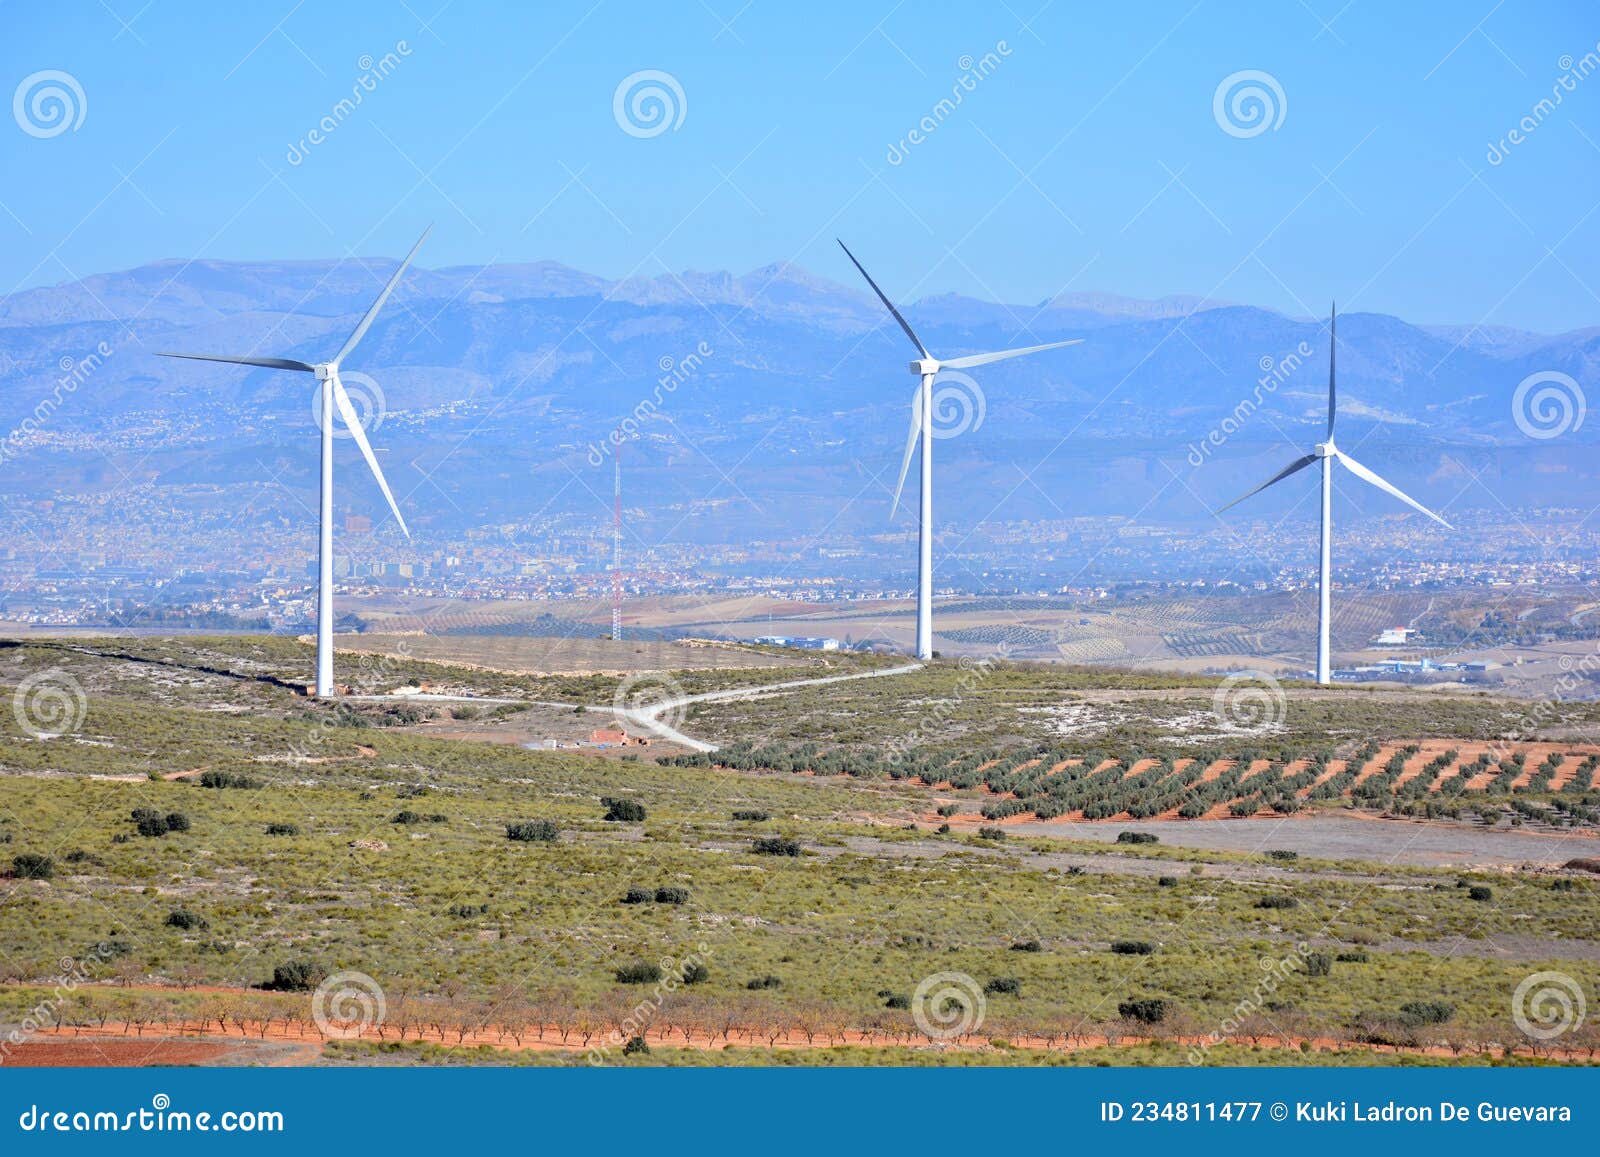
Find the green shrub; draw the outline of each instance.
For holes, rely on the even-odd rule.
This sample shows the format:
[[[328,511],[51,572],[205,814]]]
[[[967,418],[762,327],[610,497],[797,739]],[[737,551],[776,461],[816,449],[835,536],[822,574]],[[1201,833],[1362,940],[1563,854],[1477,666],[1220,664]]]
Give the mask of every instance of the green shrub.
[[[1264,853],[1267,858],[1272,860],[1284,862],[1291,862],[1299,859],[1299,854],[1297,851],[1281,849],[1272,849]]]
[[[1474,885],[1468,888],[1468,896],[1470,900],[1481,902],[1487,902],[1492,900],[1493,892],[1491,887],[1484,885]]]
[[[607,807],[602,819],[612,822],[644,822],[647,814],[645,806],[635,799],[627,798],[602,797],[602,803]]]
[[[283,992],[298,992],[309,991],[317,987],[328,974],[326,968],[313,962],[304,960],[297,960],[275,966],[272,980],[263,987],[269,990]]]
[[[1455,1009],[1452,1004],[1441,1001],[1412,1001],[1401,1005],[1399,1018],[1403,1024],[1413,1027],[1446,1023],[1454,1016]]]
[[[191,824],[187,816],[179,811],[163,814],[151,808],[138,807],[130,813],[139,835],[152,838],[162,836],[170,832],[190,831]]]
[[[193,929],[202,930],[209,927],[208,921],[199,915],[183,909],[175,909],[168,914],[163,923],[168,926],[184,930],[189,930]]]
[[[1159,843],[1159,837],[1152,833],[1132,831],[1122,831],[1117,835],[1116,843],[1126,845],[1143,845]]]
[[[274,836],[297,836],[301,834],[301,830],[297,824],[286,822],[273,822],[266,825],[266,834]]]
[[[630,886],[620,902],[624,904],[644,904],[653,902],[655,895],[654,891],[646,887]]]
[[[558,837],[558,828],[553,821],[541,819],[510,822],[506,824],[506,835],[509,840],[520,842],[555,842]]]
[[[683,983],[687,985],[699,984],[708,980],[710,975],[708,967],[704,963],[697,961],[692,961],[684,965],[681,976]]]
[[[1329,952],[1311,952],[1304,957],[1306,975],[1313,977],[1327,977],[1330,973],[1334,958]]]
[[[397,825],[412,825],[424,822],[424,817],[418,813],[412,810],[406,809],[399,812],[394,816],[391,822]]]
[[[674,885],[672,886],[664,886],[657,888],[654,894],[654,898],[657,903],[679,905],[687,903],[690,897],[689,888]]]
[[[909,995],[901,994],[891,994],[885,1002],[885,1007],[889,1009],[900,1010],[908,1010],[911,1006],[911,999]]]
[[[457,918],[474,918],[481,915],[486,915],[489,911],[489,905],[485,903],[476,904],[462,903],[456,903],[449,906],[447,910],[447,915]]]
[[[981,839],[997,841],[1002,841],[1007,838],[1007,834],[1003,828],[992,826],[980,826],[977,830],[977,836]]]
[[[1158,887],[1176,887],[1179,882],[1178,878],[1173,876],[1160,876],[1157,881]]]
[[[208,770],[201,773],[198,781],[201,787],[220,789],[230,788],[237,789],[257,789],[262,787],[262,781],[236,772],[224,770]]]
[[[959,805],[953,804],[942,805],[936,809],[936,814],[947,818],[956,815],[959,809]]]
[[[55,864],[53,858],[47,855],[36,853],[22,853],[13,857],[12,866],[15,877],[19,879],[51,879],[55,873]]]
[[[663,975],[661,968],[656,964],[645,962],[634,962],[615,969],[615,977],[618,983],[633,984],[653,983],[661,980]]]
[[[782,983],[779,977],[772,975],[767,975],[752,979],[746,983],[746,989],[754,991],[776,989],[780,987]]]
[[[636,1055],[649,1055],[651,1050],[649,1046],[642,1035],[634,1035],[624,1045],[621,1054],[625,1056]]]
[[[1116,954],[1125,955],[1148,955],[1155,952],[1155,946],[1150,942],[1139,940],[1113,940],[1111,944],[1111,951]]]
[[[1013,977],[998,977],[989,979],[984,987],[984,993],[989,994],[1020,995],[1021,985],[1020,979]]]
[[[1365,963],[1369,961],[1369,954],[1363,950],[1346,950],[1336,954],[1335,958],[1336,962],[1355,963]]]
[[[1163,998],[1138,998],[1118,1003],[1118,1014],[1125,1019],[1145,1024],[1156,1024],[1164,1020],[1169,1009],[1169,1003]]]
[[[1271,910],[1278,909],[1292,909],[1298,907],[1299,901],[1296,897],[1278,894],[1274,894],[1261,897],[1256,902],[1254,906],[1259,909]]]
[[[732,818],[737,821],[762,822],[768,821],[771,817],[770,812],[760,809],[740,809],[732,812]]]
[[[1013,951],[1032,953],[1037,953],[1042,951],[1042,943],[1037,939],[1030,939],[1013,943],[1009,948]]]
[[[801,855],[801,846],[797,840],[783,837],[764,837],[753,840],[752,850],[757,854],[797,857]]]

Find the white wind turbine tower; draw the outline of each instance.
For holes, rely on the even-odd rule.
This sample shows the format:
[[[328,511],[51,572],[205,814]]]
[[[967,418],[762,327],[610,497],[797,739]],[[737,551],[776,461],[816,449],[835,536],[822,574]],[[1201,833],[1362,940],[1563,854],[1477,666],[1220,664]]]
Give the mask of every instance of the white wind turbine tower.
[[[335,408],[362,453],[403,532],[411,536],[364,431],[359,416],[339,378],[340,364],[353,352],[392,293],[432,228],[428,227],[335,356],[328,361],[313,364],[291,359],[223,356],[180,353],[161,353],[165,356],[312,373],[320,383],[321,458],[320,463],[320,515],[317,654],[314,694],[320,698],[334,695],[333,670],[333,437]]]
[[[920,384],[891,513],[896,512],[919,433],[921,442],[918,585],[917,602],[916,656],[920,660],[932,659],[932,487],[933,381],[941,369],[964,370],[1011,358],[1081,343],[1079,339],[940,360],[931,355],[900,313],[841,240],[839,244],[916,348],[920,356],[909,364],[911,372],[919,376]]]
[[[1336,308],[1330,313],[1330,364],[1326,440],[1314,446],[1312,452],[1298,459],[1259,486],[1220,508],[1214,513],[1219,514],[1317,461],[1321,461],[1321,512],[1319,578],[1319,628],[1317,658],[1317,682],[1325,685],[1331,682],[1330,626],[1331,564],[1331,508],[1333,463],[1337,460],[1358,477],[1395,497],[1448,529],[1453,529],[1448,522],[1336,447],[1334,438],[1336,407],[1335,361],[1336,345]]]

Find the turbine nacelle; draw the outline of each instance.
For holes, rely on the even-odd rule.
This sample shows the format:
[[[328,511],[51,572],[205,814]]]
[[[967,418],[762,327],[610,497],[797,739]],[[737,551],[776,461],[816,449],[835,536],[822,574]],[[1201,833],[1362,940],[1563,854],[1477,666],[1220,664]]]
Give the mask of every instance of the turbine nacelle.
[[[1316,444],[1313,448],[1313,455],[1318,458],[1324,458],[1337,457],[1339,452],[1331,439],[1328,441]]]
[[[313,371],[318,381],[326,381],[337,376],[337,372],[338,368],[337,363],[320,363],[313,366]]]
[[[909,365],[910,372],[919,376],[929,376],[937,374],[940,369],[940,362],[933,358],[923,358],[911,361]]]

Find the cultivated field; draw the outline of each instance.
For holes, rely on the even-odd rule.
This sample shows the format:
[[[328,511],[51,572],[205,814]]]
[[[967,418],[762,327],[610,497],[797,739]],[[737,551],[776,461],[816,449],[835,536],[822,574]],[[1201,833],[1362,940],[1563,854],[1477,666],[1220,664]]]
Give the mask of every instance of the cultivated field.
[[[71,710],[48,727],[26,706],[0,716],[0,1018],[33,1043],[6,1061],[94,1056],[134,1064],[141,1043],[183,1039],[230,1052],[148,1051],[152,1058],[225,1064],[248,1039],[264,1063],[763,1063],[1315,1063],[1588,1062],[1600,1047],[1590,1024],[1545,1041],[1520,1027],[1512,996],[1533,972],[1560,972],[1592,992],[1600,946],[1600,877],[1554,856],[1484,855],[1485,840],[1593,843],[1588,810],[1600,804],[1582,739],[1526,737],[1522,769],[1465,773],[1517,706],[1401,693],[1290,691],[1274,732],[1193,739],[1217,691],[1207,680],[1008,665],[978,670],[944,662],[921,672],[697,705],[680,725],[696,737],[745,737],[785,757],[699,759],[663,748],[605,759],[476,740],[558,702],[598,719],[621,683],[609,675],[523,675],[414,659],[342,659],[338,676],[372,697],[327,706],[300,693],[310,651],[290,639],[36,641],[0,650],[0,677],[8,687],[62,687]],[[1177,836],[1229,828],[1231,821],[1132,820],[1124,809],[1088,826],[1081,806],[1038,820],[1070,765],[1093,770],[1069,783],[1114,789],[1143,773],[1157,795],[1195,768],[1212,785],[1244,765],[1237,785],[1277,801],[1322,746],[1331,783],[1371,741],[1380,745],[1336,794],[1307,793],[1292,818],[1253,820],[1257,845]],[[1460,779],[1459,820],[1432,824],[1350,819],[1429,801]],[[794,678],[789,667],[670,673],[689,693]],[[1455,862],[1387,855],[1415,829],[1434,852],[1458,830],[1470,854]],[[896,750],[926,761],[976,761],[969,776],[897,775]],[[386,694],[421,682],[502,704],[415,700]],[[1413,800],[1407,793],[1442,742],[1458,751]],[[1369,845],[1318,834],[1322,821],[1373,828]],[[1584,732],[1597,721],[1578,705],[1547,725]],[[821,675],[873,661],[833,655]],[[989,819],[983,809],[1014,801],[1025,809]],[[1418,744],[1391,776],[1388,755]]]

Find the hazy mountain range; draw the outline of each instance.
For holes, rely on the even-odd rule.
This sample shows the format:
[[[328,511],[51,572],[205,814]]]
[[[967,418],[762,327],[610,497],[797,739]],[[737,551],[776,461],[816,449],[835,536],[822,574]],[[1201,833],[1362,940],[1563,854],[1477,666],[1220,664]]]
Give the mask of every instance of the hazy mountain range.
[[[639,417],[634,469],[679,473],[650,496],[669,504],[716,491],[761,524],[817,521],[817,498],[866,494],[856,505],[881,520],[902,447],[914,380],[905,367],[914,350],[866,293],[791,265],[611,281],[551,262],[413,271],[349,367],[378,381],[387,413],[373,440],[465,502],[465,517],[516,508],[593,467],[594,451],[630,412]],[[1174,296],[1148,301],[1083,292],[1027,306],[940,295],[913,302],[905,313],[936,355],[1084,337],[1083,345],[980,370],[982,423],[938,446],[948,516],[968,517],[1043,517],[1152,508],[1161,516],[1190,517],[1318,438],[1323,419],[1329,349],[1325,318],[1295,318],[1253,306]],[[307,377],[156,358],[158,349],[316,358],[335,350],[395,265],[394,261],[163,262],[0,298],[0,430],[17,430],[0,473],[0,493],[114,484],[106,452],[140,477],[168,482],[249,474],[263,457],[286,457],[290,478],[312,484],[315,448]],[[1459,489],[1445,480],[1487,472],[1504,502],[1576,502],[1574,486],[1592,490],[1597,419],[1550,440],[1531,437],[1513,420],[1513,393],[1531,373],[1566,373],[1589,393],[1600,379],[1600,328],[1549,336],[1498,327],[1419,327],[1387,315],[1354,312],[1339,317],[1340,441],[1426,501]],[[63,393],[67,358],[81,380]],[[1200,446],[1211,430],[1223,445]]]

